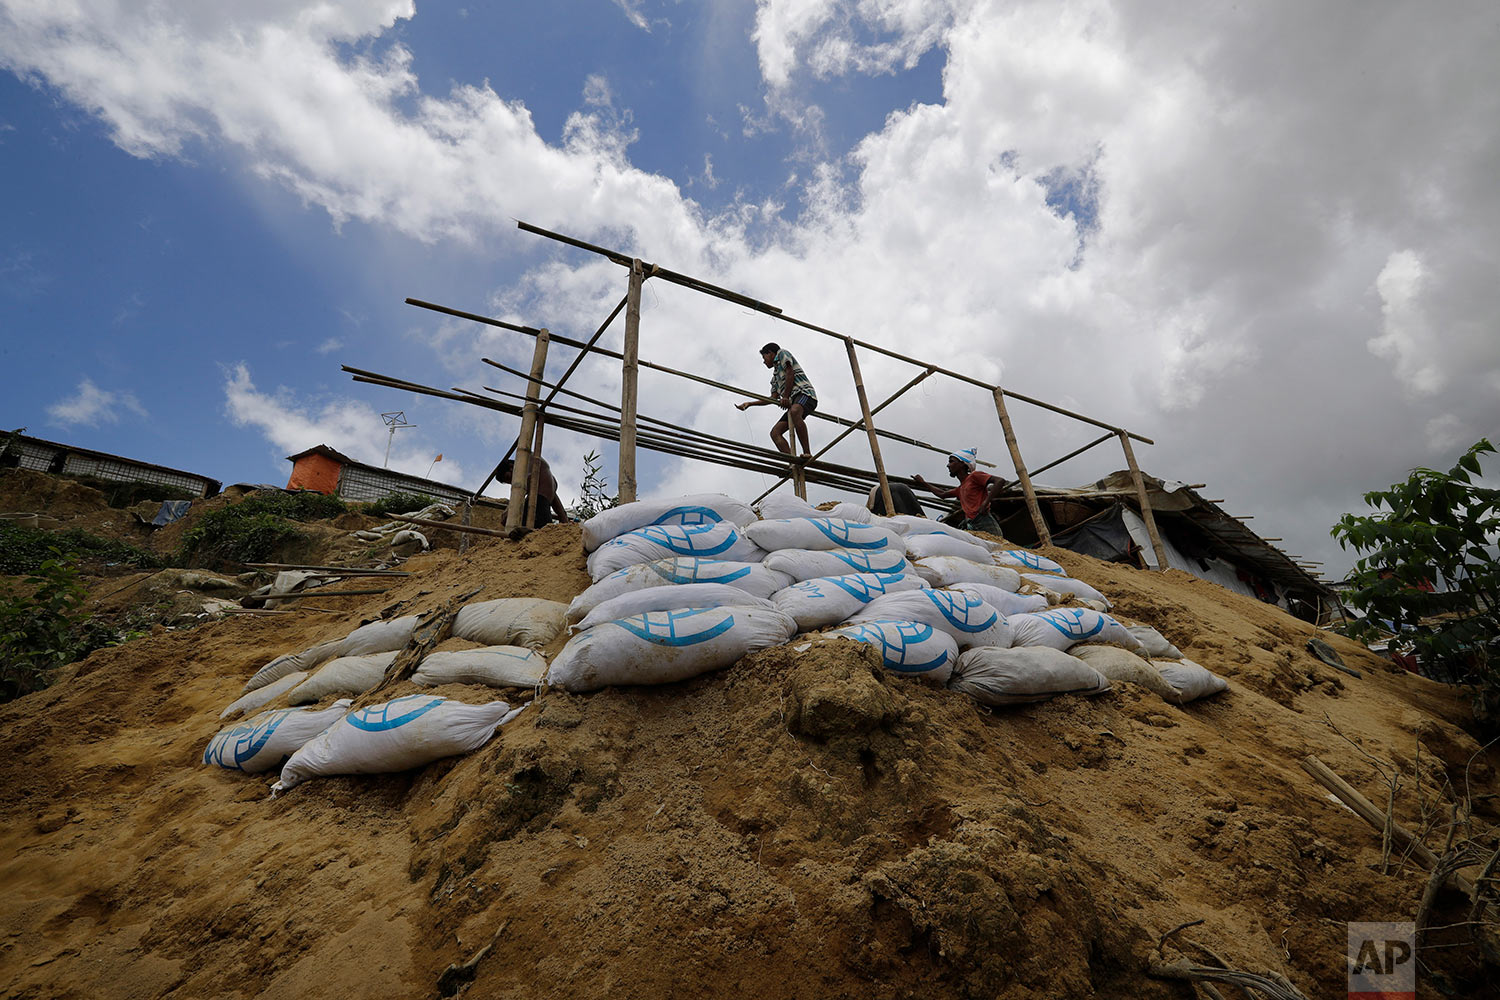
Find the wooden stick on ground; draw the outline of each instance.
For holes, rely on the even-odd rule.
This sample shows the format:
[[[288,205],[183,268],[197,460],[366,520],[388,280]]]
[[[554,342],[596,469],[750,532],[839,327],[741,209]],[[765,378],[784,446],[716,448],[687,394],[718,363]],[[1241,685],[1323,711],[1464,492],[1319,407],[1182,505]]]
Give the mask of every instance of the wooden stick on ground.
[[[475,526],[458,524],[396,515],[392,515],[392,519],[429,528],[449,530],[457,532],[498,537],[508,537],[507,532]]]
[[[453,620],[461,608],[483,588],[478,588],[449,599],[440,606],[423,614],[415,627],[407,644],[388,667],[382,681],[360,698],[357,708],[372,703],[371,696],[408,678],[414,673],[421,662],[434,648],[451,634]]]
[[[312,571],[326,571],[327,575],[373,575],[406,576],[411,575],[406,571],[375,569],[371,568],[271,563],[243,563],[243,565],[254,568],[267,568]]]

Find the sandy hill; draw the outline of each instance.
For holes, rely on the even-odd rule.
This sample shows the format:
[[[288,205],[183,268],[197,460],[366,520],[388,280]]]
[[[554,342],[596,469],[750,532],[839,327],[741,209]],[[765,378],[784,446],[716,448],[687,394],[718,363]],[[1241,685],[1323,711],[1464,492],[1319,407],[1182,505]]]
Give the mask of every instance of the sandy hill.
[[[1231,681],[1228,694],[1179,709],[1136,687],[998,712],[966,697],[888,674],[863,654],[777,647],[693,682],[580,696],[550,690],[481,751],[403,775],[315,780],[271,801],[269,780],[203,767],[200,754],[247,677],[273,656],[341,635],[384,612],[423,610],[479,586],[481,599],[526,595],[566,600],[588,585],[576,526],[552,526],[517,542],[494,540],[412,559],[413,575],[384,595],[324,600],[343,613],[236,619],[152,635],[92,655],[47,690],[0,707],[0,995],[7,997],[425,997],[464,988],[481,997],[1190,997],[1190,988],[1145,977],[1162,931],[1203,919],[1164,947],[1167,958],[1204,958],[1192,940],[1241,969],[1280,971],[1310,997],[1344,995],[1346,921],[1412,919],[1428,876],[1410,862],[1382,875],[1380,834],[1330,799],[1297,765],[1314,753],[1382,806],[1388,794],[1367,754],[1405,771],[1394,814],[1440,849],[1453,793],[1469,793],[1480,829],[1496,822],[1494,761],[1471,735],[1462,693],[1395,670],[1352,642],[1330,640],[1362,679],[1331,671],[1304,650],[1311,626],[1182,573],[1145,573],[1053,549],[1045,553],[1113,598],[1120,616],[1154,625],[1187,654]],[[1421,995],[1481,996],[1490,988],[1470,946],[1429,949]],[[1433,923],[1463,921],[1468,900],[1445,892]],[[484,950],[467,985],[441,974]],[[449,686],[438,691],[470,702],[494,698],[492,690]],[[1463,945],[1465,929],[1434,930],[1432,943]]]

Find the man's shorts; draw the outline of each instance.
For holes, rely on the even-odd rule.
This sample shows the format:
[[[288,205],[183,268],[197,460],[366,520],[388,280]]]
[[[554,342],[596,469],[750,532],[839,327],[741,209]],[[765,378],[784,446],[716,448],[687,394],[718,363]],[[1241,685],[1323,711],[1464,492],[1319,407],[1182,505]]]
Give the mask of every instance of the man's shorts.
[[[801,405],[805,414],[811,413],[816,409],[817,403],[817,399],[804,393],[792,396],[792,405]]]

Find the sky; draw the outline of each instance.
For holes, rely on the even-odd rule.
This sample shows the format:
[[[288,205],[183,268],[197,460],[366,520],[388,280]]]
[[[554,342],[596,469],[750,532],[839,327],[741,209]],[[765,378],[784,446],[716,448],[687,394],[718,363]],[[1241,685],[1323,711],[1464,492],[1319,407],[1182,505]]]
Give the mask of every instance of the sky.
[[[285,483],[291,453],[323,443],[372,464],[476,488],[516,435],[516,420],[472,406],[351,382],[343,363],[437,387],[522,389],[480,357],[529,368],[530,339],[404,305],[408,295],[586,340],[626,291],[622,267],[516,229],[522,219],[744,292],[801,319],[992,381],[1153,439],[1135,450],[1145,472],[1188,483],[1337,579],[1353,560],[1328,537],[1339,516],[1419,465],[1447,469],[1470,443],[1500,432],[1500,5],[1479,2],[922,2],[918,0],[567,0],[525,5],[379,0],[231,4],[184,0],[0,0],[0,427],[239,482]],[[640,357],[764,392],[758,346],[774,339],[797,355],[829,413],[858,415],[854,386],[841,343],[660,281],[645,284]],[[878,425],[1007,466],[1005,443],[986,392],[937,376],[882,413]],[[773,410],[736,411],[732,394],[643,371],[641,413],[763,444]],[[720,489],[748,499],[772,484],[758,473],[641,455],[642,496]],[[1012,402],[1022,457],[1035,468],[1098,437],[1098,429]],[[546,452],[570,502],[593,450],[614,484],[616,445],[555,431]],[[1044,474],[1046,484],[1082,485],[1125,466],[1118,447],[1101,446]],[[618,364],[589,358],[568,383],[580,392],[618,401]],[[860,360],[870,398],[883,400],[916,370],[871,354]],[[942,477],[943,456],[887,443],[891,471]],[[869,467],[868,446],[855,434],[829,457]],[[411,425],[390,436],[380,414],[400,410]],[[574,353],[554,347],[547,371],[558,375]],[[813,421],[814,449],[833,432]],[[620,347],[621,321],[601,341]]]

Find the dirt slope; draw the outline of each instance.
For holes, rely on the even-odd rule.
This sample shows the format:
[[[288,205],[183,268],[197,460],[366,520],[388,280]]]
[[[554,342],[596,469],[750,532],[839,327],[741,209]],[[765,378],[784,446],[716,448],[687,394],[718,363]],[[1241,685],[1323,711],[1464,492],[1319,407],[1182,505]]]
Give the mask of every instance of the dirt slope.
[[[1496,792],[1494,771],[1468,733],[1463,699],[1442,686],[1391,670],[1352,642],[1332,641],[1363,679],[1336,674],[1302,650],[1313,629],[1280,612],[1181,573],[1149,574],[1050,549],[1074,574],[1112,596],[1121,615],[1155,625],[1189,655],[1232,681],[1227,695],[1180,710],[1137,688],[992,713],[963,696],[888,675],[861,652],[780,647],[692,683],[574,696],[551,690],[483,750],[406,775],[312,781],[273,802],[265,779],[204,768],[198,759],[244,679],[272,656],[339,635],[383,611],[422,610],[479,585],[482,599],[528,595],[566,600],[587,585],[576,526],[551,526],[517,543],[496,540],[412,559],[413,577],[379,598],[329,599],[347,613],[232,619],[99,652],[49,690],[0,708],[0,997],[434,997],[442,970],[493,944],[476,966],[469,996],[504,997],[1188,997],[1187,989],[1142,976],[1160,932],[1202,917],[1189,936],[1244,969],[1281,971],[1311,997],[1343,995],[1346,921],[1412,918],[1426,877],[1416,868],[1380,875],[1380,836],[1325,796],[1296,763],[1314,752],[1377,802],[1386,799],[1373,767],[1330,723],[1381,758],[1424,770],[1428,814],[1443,775],[1475,796]],[[1440,976],[1463,996],[1486,995],[1467,948],[1434,949],[1421,994],[1435,997]],[[1397,817],[1414,828],[1424,820],[1414,777],[1397,798]],[[1466,901],[1444,895],[1437,923],[1461,920]],[[441,692],[479,702],[495,692],[455,686]],[[1476,799],[1482,825],[1496,821],[1492,799]]]

